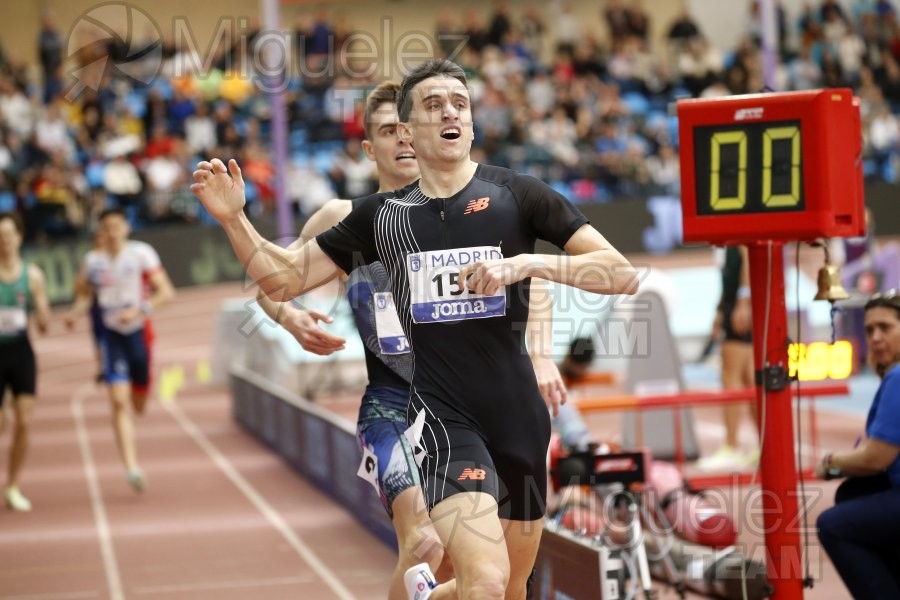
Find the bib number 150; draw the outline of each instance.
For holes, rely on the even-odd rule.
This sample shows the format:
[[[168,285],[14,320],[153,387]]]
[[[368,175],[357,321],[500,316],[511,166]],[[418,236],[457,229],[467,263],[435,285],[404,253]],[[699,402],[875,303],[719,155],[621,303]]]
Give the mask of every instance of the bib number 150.
[[[461,295],[464,291],[463,287],[459,282],[459,271],[450,271],[452,272],[436,273],[432,279],[431,282],[437,286],[437,297],[445,297],[445,279],[448,280],[446,286],[447,284],[448,295],[453,296]]]

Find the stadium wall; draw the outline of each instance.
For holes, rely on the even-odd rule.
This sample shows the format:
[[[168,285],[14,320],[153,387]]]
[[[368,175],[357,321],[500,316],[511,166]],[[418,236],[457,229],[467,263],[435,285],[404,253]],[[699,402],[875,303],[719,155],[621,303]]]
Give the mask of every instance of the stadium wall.
[[[149,15],[162,37],[175,37],[178,32],[177,23],[187,23],[199,49],[204,52],[215,40],[220,20],[244,17],[251,21],[261,15],[261,2],[257,0],[197,0],[187,3],[182,0],[133,0],[129,2],[88,0],[44,0],[37,2],[19,2],[14,10],[6,11],[0,23],[0,39],[6,53],[37,65],[37,38],[43,12],[51,14],[60,33],[66,38],[76,24],[83,25],[99,5],[115,4],[122,7],[121,14],[104,23],[108,28],[132,34],[135,41],[147,35],[146,27],[133,26],[135,31],[128,32],[128,24],[146,23],[140,13]],[[351,29],[373,34],[379,55],[387,48],[393,53],[404,33],[419,32],[432,36],[440,9],[452,8],[454,18],[459,23],[468,9],[478,10],[485,22],[493,9],[491,4],[480,0],[459,0],[451,5],[435,0],[384,0],[380,1],[350,0],[319,2],[304,0],[286,0],[281,3],[281,22],[283,27],[293,27],[299,15],[313,13],[322,6],[331,12],[331,22],[346,16]],[[586,2],[570,1],[573,11],[586,29],[601,39],[606,36],[606,28],[602,18],[603,1]],[[672,0],[650,0],[644,3],[650,15],[653,38],[662,38],[680,4]],[[552,31],[553,17],[562,1],[546,2],[544,13],[548,26]],[[542,4],[529,0],[512,0],[510,4],[515,17],[529,4]],[[377,73],[376,77],[400,78],[395,64]],[[64,57],[78,49],[73,47],[64,49]],[[389,18],[389,27],[384,24],[385,16]],[[40,77],[35,65],[34,76]]]
[[[244,278],[244,270],[233,254],[227,238],[220,228],[185,225],[174,225],[156,229],[146,229],[135,234],[134,238],[148,242],[156,248],[176,287],[204,285],[227,281],[238,281]],[[684,248],[681,244],[681,216],[680,201],[674,197],[661,197],[625,199],[608,203],[579,205],[585,214],[616,248],[628,254],[647,253],[666,253]],[[57,241],[50,246],[25,248],[25,256],[43,268],[47,275],[49,296],[53,305],[71,302],[74,279],[83,256],[91,248],[88,240]],[[876,235],[889,237],[900,236],[900,220],[896,216],[898,212],[898,184],[875,183],[866,186],[866,204],[872,212]],[[273,223],[256,223],[263,235],[270,239],[276,237]],[[549,244],[541,243],[538,248],[539,252],[554,253],[559,251]]]

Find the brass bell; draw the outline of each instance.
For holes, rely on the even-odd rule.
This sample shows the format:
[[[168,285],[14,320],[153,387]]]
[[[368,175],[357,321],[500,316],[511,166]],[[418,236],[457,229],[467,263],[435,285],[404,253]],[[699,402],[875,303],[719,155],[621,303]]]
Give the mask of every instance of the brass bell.
[[[832,302],[849,298],[849,294],[843,286],[841,280],[840,267],[826,263],[819,269],[817,278],[818,292],[814,299],[817,300],[825,300]]]

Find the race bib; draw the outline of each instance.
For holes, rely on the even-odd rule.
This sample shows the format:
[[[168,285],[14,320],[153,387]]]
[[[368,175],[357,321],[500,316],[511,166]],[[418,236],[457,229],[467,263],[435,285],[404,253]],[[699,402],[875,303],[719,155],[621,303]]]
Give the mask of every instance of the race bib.
[[[362,459],[357,472],[357,476],[371,484],[375,488],[376,492],[380,492],[378,481],[378,461],[377,456],[372,452],[368,446],[364,446]]]
[[[0,335],[14,335],[22,333],[27,328],[27,314],[24,307],[0,307]]]
[[[460,269],[470,264],[481,261],[503,259],[500,247],[477,247],[414,253],[407,255],[407,270],[409,281],[412,319],[416,323],[445,322],[501,316],[505,315],[506,305],[506,287],[500,287],[495,294],[488,296],[470,292],[459,278]]]
[[[383,354],[389,355],[406,354],[410,352],[410,346],[401,326],[392,293],[388,292],[378,292],[373,294],[376,328],[376,332],[380,349]]]
[[[127,304],[124,296],[117,287],[113,286],[108,287],[103,287],[98,290],[97,297],[99,306],[104,309],[114,309],[123,307]]]

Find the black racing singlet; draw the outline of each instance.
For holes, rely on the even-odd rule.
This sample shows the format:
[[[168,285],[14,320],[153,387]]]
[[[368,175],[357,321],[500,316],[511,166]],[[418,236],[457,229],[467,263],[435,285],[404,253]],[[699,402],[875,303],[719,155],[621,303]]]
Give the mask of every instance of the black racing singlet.
[[[474,262],[534,252],[536,239],[545,239],[562,248],[587,219],[562,196],[536,179],[501,168],[479,165],[471,181],[452,198],[434,199],[424,196],[416,182],[400,191],[368,197],[337,226],[317,237],[318,246],[348,274],[361,265],[381,261],[390,276],[392,293],[400,321],[399,328],[413,347],[413,370],[407,418],[416,431],[423,490],[429,509],[456,492],[485,492],[497,499],[501,518],[531,521],[542,517],[546,503],[546,454],[550,431],[549,414],[538,389],[534,372],[524,344],[530,279],[519,281],[491,296],[472,295],[459,280],[459,268]]]
[[[340,224],[316,238],[320,247],[345,272],[379,260],[388,270],[401,324],[414,350],[413,394],[429,404],[441,418],[461,419],[473,424],[503,423],[517,411],[546,411],[524,343],[529,279],[507,287],[505,315],[477,319],[485,307],[476,303],[435,302],[418,305],[420,319],[467,317],[449,322],[413,322],[409,273],[434,265],[424,265],[410,254],[451,249],[471,249],[430,258],[444,265],[494,256],[483,248],[499,248],[505,258],[534,251],[536,239],[546,239],[561,248],[587,220],[567,199],[539,180],[502,168],[479,165],[472,180],[454,197],[434,200],[425,196],[416,183],[396,192],[376,194],[363,200]],[[449,300],[460,288],[446,277],[429,280],[430,293]]]

